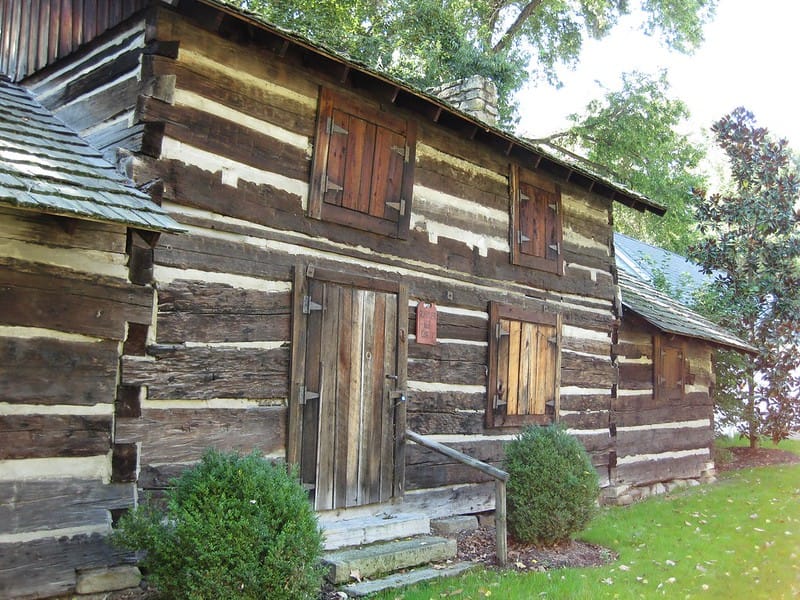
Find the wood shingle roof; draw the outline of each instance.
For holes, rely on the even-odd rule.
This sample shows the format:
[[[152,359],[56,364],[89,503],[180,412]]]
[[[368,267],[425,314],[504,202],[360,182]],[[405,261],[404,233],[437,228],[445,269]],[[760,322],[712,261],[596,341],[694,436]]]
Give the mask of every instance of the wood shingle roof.
[[[638,278],[631,276],[621,269],[617,273],[624,308],[632,311],[663,332],[704,340],[715,345],[750,353],[757,353],[758,350],[728,331],[695,312]]]
[[[24,88],[6,81],[0,81],[0,204],[16,208],[72,218],[124,224],[136,229],[157,232],[179,232],[185,230],[146,194],[137,189],[93,148],[40,104]]]

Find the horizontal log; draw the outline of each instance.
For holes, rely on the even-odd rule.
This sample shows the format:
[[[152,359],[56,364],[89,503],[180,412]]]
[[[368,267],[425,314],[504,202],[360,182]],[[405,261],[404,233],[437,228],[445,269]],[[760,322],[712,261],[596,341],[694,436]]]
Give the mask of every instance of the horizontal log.
[[[160,313],[158,317],[157,341],[164,344],[188,342],[208,343],[221,342],[233,343],[238,342],[273,341],[288,342],[290,337],[291,318],[288,314],[278,315],[211,314],[205,313],[199,314],[172,312],[174,313]]]
[[[473,363],[457,361],[443,361],[419,359],[411,359],[408,363],[408,378],[412,380],[442,383],[447,384],[472,385],[486,385],[486,363]]]
[[[116,385],[118,355],[117,342],[108,341],[83,343],[46,338],[7,338],[0,338],[0,402],[54,405],[93,405],[113,402]]]
[[[68,232],[58,220],[53,216],[7,208],[9,209],[0,209],[0,216],[3,220],[3,227],[0,233],[0,239],[42,245],[52,248],[70,248],[73,252],[77,249],[121,255],[125,253],[125,229],[123,225],[102,223],[82,220],[74,220],[75,228]]]
[[[105,484],[96,480],[60,479],[48,481],[28,481],[6,482],[0,487],[0,534],[13,534],[37,531],[109,525],[109,510],[131,507],[134,503],[135,492],[133,484]]]
[[[677,422],[704,419],[711,419],[713,416],[713,410],[710,405],[703,407],[694,406],[690,407],[662,408],[642,409],[630,412],[613,411],[612,418],[618,427],[646,425]]]
[[[455,444],[445,445],[410,431],[406,434],[408,439],[416,443],[407,447],[406,472],[407,489],[414,489],[422,487],[437,487],[459,483],[478,483],[490,479],[499,479],[506,482],[509,475],[498,466],[502,461],[502,443],[495,442],[489,447],[484,448],[494,460],[494,465],[484,458],[488,456],[476,457],[476,445],[457,448]]]
[[[644,410],[659,409],[672,409],[678,412],[695,411],[703,413],[711,409],[713,401],[707,392],[689,392],[681,398],[668,399],[655,397],[650,393],[644,393],[633,395],[620,395],[614,402],[613,407],[615,411],[627,414]]]
[[[486,364],[488,353],[488,347],[483,345],[452,343],[439,343],[431,345],[410,342],[408,346],[408,355],[409,359],[418,359],[437,360],[445,362],[464,362],[482,364]],[[488,327],[488,320],[484,320],[484,329]]]
[[[598,357],[609,357],[611,349],[611,338],[609,334],[608,341],[602,341],[583,338],[579,338],[563,335],[562,338],[562,350],[565,350],[587,354],[594,355]]]
[[[141,419],[117,419],[116,442],[123,444],[141,443],[140,465],[179,463],[199,460],[206,448],[246,453],[257,450],[266,454],[276,453],[285,448],[286,407],[256,407],[244,409],[172,409],[167,410],[143,409]]]
[[[136,357],[124,356],[122,362],[122,384],[131,386],[148,385],[148,398],[152,400],[165,399],[184,399],[240,398],[259,399],[288,398],[289,385],[289,349],[285,347],[266,350],[255,349],[207,348],[202,347],[188,348],[177,347],[163,351],[156,360],[146,360]]]
[[[423,513],[432,519],[442,517],[483,512],[494,510],[495,485],[494,481],[476,484],[454,485],[431,489],[412,490],[405,494],[402,503],[395,505],[403,511]]]
[[[585,395],[562,395],[560,398],[560,409],[563,411],[608,411],[611,409],[612,399],[610,395],[594,395],[589,394]]]
[[[484,413],[444,413],[414,412],[408,411],[407,416],[407,422],[408,428],[423,435],[442,434],[473,434],[482,433],[484,425]]]
[[[480,341],[485,342],[488,338],[488,319],[477,316],[439,312],[437,315],[437,330],[436,334],[438,339],[449,339],[469,341]],[[416,312],[410,312],[409,317],[409,330],[412,332],[416,331]]]
[[[616,441],[617,453],[618,458],[635,455],[708,448],[713,442],[713,428],[709,423],[708,427],[698,428],[650,429],[630,431],[618,428]]]
[[[123,339],[126,321],[148,324],[152,316],[152,293],[149,288],[127,284],[119,280],[101,276],[92,276],[69,272],[64,269],[2,258],[0,262],[0,324],[46,328],[118,340]]]
[[[626,363],[622,362],[619,366],[619,385],[620,389],[633,390],[639,390],[652,389],[654,380],[654,364]]]
[[[141,97],[137,111],[143,122],[158,122],[167,124],[163,133],[171,138],[214,155],[262,170],[281,174],[286,177],[303,181],[308,181],[310,177],[310,159],[307,155],[306,150],[290,145],[240,124],[188,106],[171,105],[153,98]]]
[[[111,448],[112,416],[78,415],[11,415],[0,417],[0,439],[4,440],[0,448],[0,459],[11,459],[96,456],[106,454]]]
[[[567,353],[563,353],[561,360],[561,386],[572,386],[610,389],[616,382],[615,365],[608,359],[591,358]]]
[[[486,395],[482,393],[476,393],[452,391],[432,392],[409,391],[407,394],[408,410],[412,412],[451,412],[457,409],[468,410],[483,410],[486,406]]]
[[[594,430],[607,428],[609,424],[610,413],[606,411],[599,411],[597,412],[584,412],[560,415],[559,419],[560,423],[564,424],[568,429],[575,429]]]
[[[180,236],[162,235],[159,245],[154,250],[155,264],[183,269],[190,269],[252,276],[272,280],[290,280],[292,267],[297,258],[285,254],[256,247],[257,246],[202,235]]]
[[[173,61],[165,59],[157,59],[154,63],[154,72],[161,74],[175,74],[181,90],[190,91],[237,111],[311,138],[314,133],[315,115],[308,107],[272,90],[266,85],[260,85],[256,79],[237,77],[233,72],[210,68],[200,62]]]
[[[158,309],[160,313],[177,312],[186,312],[196,314],[223,314],[268,315],[291,314],[291,295],[290,291],[270,292],[260,290],[244,289],[225,284],[192,280],[179,279],[160,286],[158,292]]]
[[[694,478],[700,477],[710,459],[710,455],[690,456],[676,458],[652,459],[644,461],[617,466],[614,478],[614,484],[645,485],[677,479]]]
[[[0,598],[36,598],[56,596],[73,592],[76,581],[76,570],[113,566],[132,562],[131,556],[112,547],[105,535],[93,534],[76,536],[69,538],[48,538],[27,542],[7,544],[0,544]]]

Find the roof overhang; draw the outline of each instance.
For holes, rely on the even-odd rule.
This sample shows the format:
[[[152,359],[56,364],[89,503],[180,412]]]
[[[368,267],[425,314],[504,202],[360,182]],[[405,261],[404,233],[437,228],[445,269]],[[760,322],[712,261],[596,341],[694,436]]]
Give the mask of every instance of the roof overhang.
[[[758,354],[758,350],[735,335],[688,308],[641,280],[619,270],[618,277],[623,307],[633,312],[658,329],[665,333],[703,340],[715,346],[751,354]]]
[[[261,46],[266,45],[281,57],[291,53],[298,55],[304,65],[343,85],[347,84],[368,90],[381,100],[416,113],[420,118],[457,132],[471,141],[488,146],[523,165],[546,173],[558,181],[572,184],[593,193],[638,210],[664,215],[666,207],[593,170],[588,162],[564,155],[555,149],[548,149],[499,129],[455,108],[441,99],[369,67],[327,49],[293,32],[285,30],[264,20],[256,14],[229,5],[219,0],[162,0],[167,4],[218,32],[228,32],[258,38]]]

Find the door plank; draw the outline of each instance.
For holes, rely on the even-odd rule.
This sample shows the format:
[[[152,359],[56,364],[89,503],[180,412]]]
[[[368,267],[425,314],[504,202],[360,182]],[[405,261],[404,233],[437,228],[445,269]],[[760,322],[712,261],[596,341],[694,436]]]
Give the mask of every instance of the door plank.
[[[535,335],[533,325],[529,323],[521,323],[520,351],[520,387],[518,411],[516,414],[524,415],[528,414],[532,404],[532,397],[535,392],[535,384],[534,379],[536,360],[534,354],[536,350],[535,343]]]
[[[401,400],[390,396],[393,391],[404,391],[400,384],[397,369],[397,358],[396,354],[397,342],[397,296],[384,293],[386,307],[385,311],[384,326],[383,388],[381,418],[381,464],[380,501],[387,501],[393,495],[395,430],[394,423],[394,405]]]
[[[316,485],[317,463],[317,451],[320,398],[306,400],[303,410],[302,421],[301,469],[301,481],[305,484]],[[320,372],[321,360],[320,351],[323,311],[312,311],[307,318],[307,343],[305,369],[305,378],[306,390],[319,393],[320,389]],[[324,283],[312,280],[309,283],[309,295],[312,301],[324,306]]]
[[[508,336],[502,335],[500,339],[499,350],[501,363],[499,372],[503,378],[507,396],[507,414],[511,415],[518,414],[519,404],[520,382],[524,375],[520,370],[521,334],[521,324],[517,321],[501,320],[501,330],[508,330]]]
[[[373,466],[374,460],[374,441],[372,436],[374,428],[374,392],[375,326],[375,293],[371,291],[359,290],[358,294],[363,304],[363,318],[362,322],[363,332],[363,341],[361,357],[362,369],[362,420],[361,435],[359,441],[359,495],[362,504],[372,502],[372,481],[375,471]]]
[[[353,289],[340,287],[341,296],[338,337],[337,364],[336,414],[335,483],[334,508],[340,508],[348,505],[347,493],[350,474],[347,467],[355,456],[354,445],[350,443],[353,432],[358,430],[358,424],[353,418],[359,414],[358,394],[352,389],[351,365],[352,337]]]
[[[322,338],[320,346],[320,360],[322,365],[319,412],[319,437],[317,457],[318,467],[316,494],[316,502],[318,510],[333,509],[334,481],[335,433],[337,365],[340,298],[340,286],[325,285],[322,324]]]
[[[349,429],[346,443],[348,448],[347,461],[346,498],[348,507],[360,505],[361,501],[359,490],[359,463],[361,455],[360,433],[361,429],[361,418],[363,398],[361,383],[363,376],[361,356],[363,351],[363,298],[359,290],[351,289],[352,305],[351,322],[352,326],[350,359],[351,365],[350,382],[350,396],[353,400],[349,414]]]

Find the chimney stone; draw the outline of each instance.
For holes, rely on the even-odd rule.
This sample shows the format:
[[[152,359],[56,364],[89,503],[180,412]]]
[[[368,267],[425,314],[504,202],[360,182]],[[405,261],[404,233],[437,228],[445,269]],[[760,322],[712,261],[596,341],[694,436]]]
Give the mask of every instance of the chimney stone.
[[[498,102],[497,89],[493,81],[481,75],[474,75],[470,77],[446,83],[428,90],[432,94],[447,102],[456,108],[492,126],[496,124],[498,115],[497,106]]]

